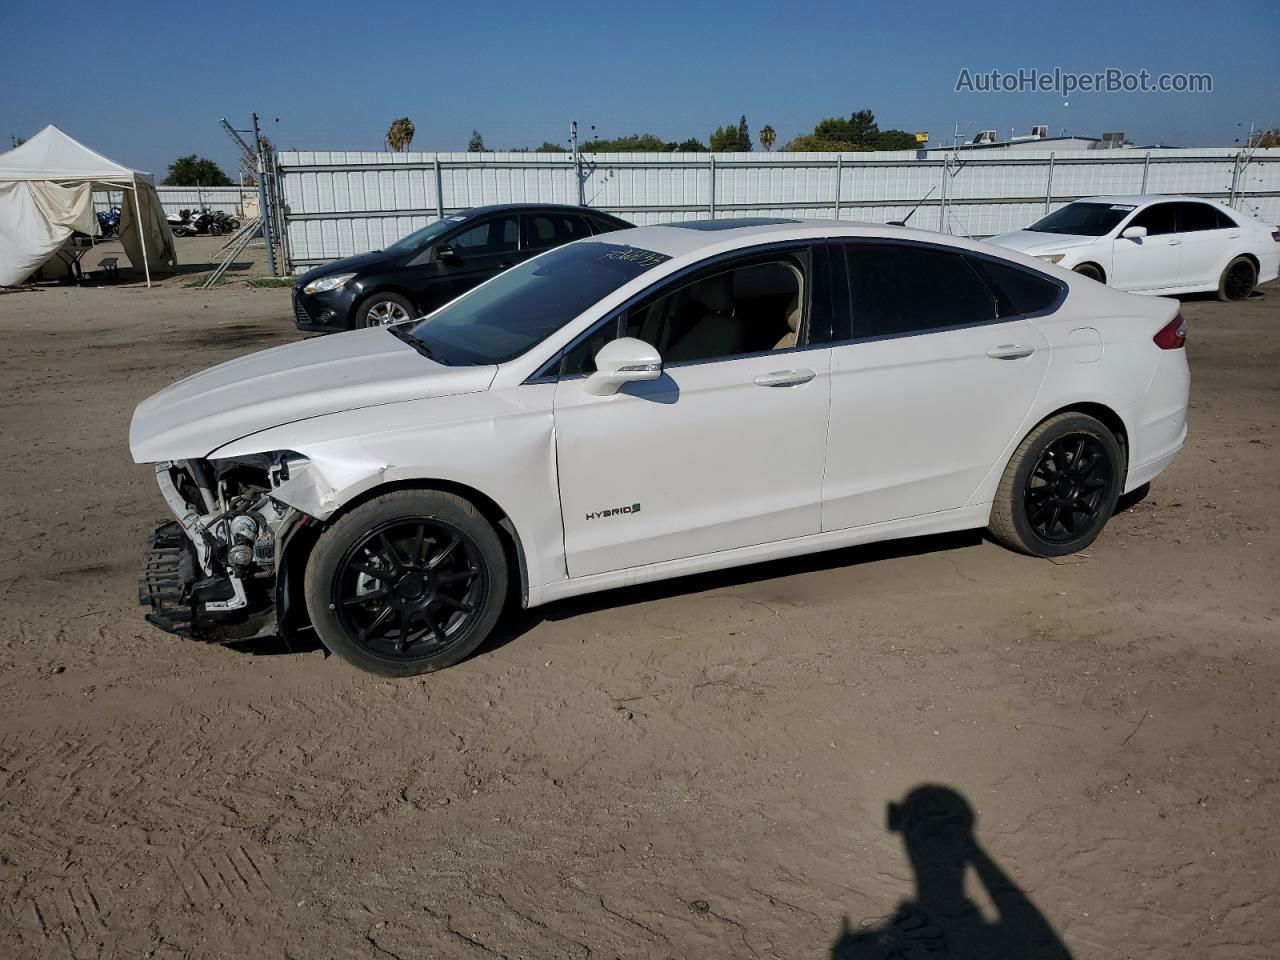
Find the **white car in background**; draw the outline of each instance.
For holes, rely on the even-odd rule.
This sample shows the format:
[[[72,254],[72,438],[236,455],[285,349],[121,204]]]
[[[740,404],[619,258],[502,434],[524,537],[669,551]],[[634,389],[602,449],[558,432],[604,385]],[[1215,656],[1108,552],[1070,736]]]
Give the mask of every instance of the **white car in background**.
[[[1162,295],[1215,292],[1221,300],[1247,300],[1257,284],[1276,279],[1280,266],[1280,228],[1259,221],[1221,204],[1188,196],[1098,196],[1070,203],[1023,230],[991,238],[988,242],[1036,257],[1128,292]]]
[[[298,342],[237,359],[185,379],[138,405],[129,436],[134,459],[151,464],[174,519],[157,530],[147,550],[139,594],[154,624],[175,633],[217,642],[312,628],[328,648],[371,673],[404,676],[448,666],[483,643],[508,600],[531,607],[577,594],[873,541],[982,527],[1011,548],[1041,557],[1073,553],[1095,540],[1120,497],[1165,470],[1185,441],[1189,374],[1177,302],[1126,295],[1028,257],[973,241],[892,226],[774,219],[701,221],[619,231],[566,244],[513,267],[419,320]]]

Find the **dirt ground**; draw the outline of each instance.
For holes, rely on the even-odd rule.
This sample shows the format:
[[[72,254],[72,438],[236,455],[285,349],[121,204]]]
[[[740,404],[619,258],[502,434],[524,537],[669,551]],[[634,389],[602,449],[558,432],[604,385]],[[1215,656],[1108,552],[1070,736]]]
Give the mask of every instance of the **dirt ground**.
[[[1280,285],[1247,304],[1187,301],[1194,380],[1190,443],[1149,494],[1117,515],[1087,555],[1057,563],[1020,557],[974,535],[924,538],[599,595],[509,617],[497,640],[464,664],[420,680],[390,682],[363,675],[317,649],[207,647],[163,635],[145,624],[135,601],[140,546],[166,512],[148,467],[131,464],[126,436],[133,405],[157,389],[214,362],[295,338],[285,289],[186,289],[189,274],[158,287],[54,288],[0,295],[0,511],[5,527],[0,579],[0,957],[554,958],[884,957],[895,942],[917,957],[1266,958],[1280,954],[1280,710],[1280,496]],[[922,783],[949,788],[916,794],[904,815],[889,809]]]

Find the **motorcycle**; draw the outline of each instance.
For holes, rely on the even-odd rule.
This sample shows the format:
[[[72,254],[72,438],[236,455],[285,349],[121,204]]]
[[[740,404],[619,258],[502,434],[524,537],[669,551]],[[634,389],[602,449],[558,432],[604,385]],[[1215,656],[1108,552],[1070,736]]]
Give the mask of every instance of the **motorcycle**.
[[[213,235],[219,235],[223,233],[233,233],[241,227],[240,221],[223,211],[211,211],[211,221],[209,225],[209,233]]]
[[[120,207],[112,207],[109,211],[96,213],[99,229],[99,234],[102,239],[106,239],[118,235],[121,213]]]
[[[204,208],[197,212],[186,209],[181,210],[176,223],[170,218],[171,228],[176,236],[189,236],[203,234],[218,236],[239,229],[240,222],[221,211],[212,211]]]

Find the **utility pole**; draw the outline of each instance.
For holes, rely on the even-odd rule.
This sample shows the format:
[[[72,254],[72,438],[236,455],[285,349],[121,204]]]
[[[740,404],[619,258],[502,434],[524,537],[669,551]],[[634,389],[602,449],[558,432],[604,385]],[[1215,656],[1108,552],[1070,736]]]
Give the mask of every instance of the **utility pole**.
[[[578,139],[578,125],[576,119],[570,125],[571,133],[570,137],[575,176],[577,186],[578,202],[579,206],[586,206],[585,195],[585,186],[583,174],[582,162]]]
[[[261,227],[268,257],[269,276],[277,277],[277,269],[267,197],[266,179],[266,163],[263,151],[257,115],[255,111],[252,115],[252,128],[257,156],[258,186]]]

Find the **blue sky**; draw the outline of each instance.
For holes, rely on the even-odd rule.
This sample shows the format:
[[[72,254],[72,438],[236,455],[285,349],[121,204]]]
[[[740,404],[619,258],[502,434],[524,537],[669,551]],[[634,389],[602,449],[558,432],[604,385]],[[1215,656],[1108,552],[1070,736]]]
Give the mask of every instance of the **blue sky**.
[[[707,138],[711,129],[747,114],[753,133],[768,122],[783,142],[822,119],[869,107],[883,126],[929,131],[936,142],[955,128],[1027,131],[1033,122],[1086,135],[1120,129],[1139,144],[1230,145],[1252,122],[1280,127],[1280,85],[1276,70],[1276,0],[1228,2],[1093,3],[847,2],[740,1],[735,3],[431,2],[156,4],[136,1],[114,9],[72,0],[57,5],[57,15],[40,5],[0,2],[0,147],[51,122],[116,160],[161,174],[175,156],[193,152],[212,157],[232,174],[236,152],[216,121],[223,116],[243,127],[255,109],[278,148],[378,150],[390,119],[407,114],[417,123],[414,150],[462,150],[474,126],[493,150],[565,140],[571,118],[607,137],[647,130],[669,139]],[[1213,94],[1075,94],[1069,103],[1051,93],[955,93],[958,72],[1058,67],[1079,73],[1105,69],[1211,73]]]

